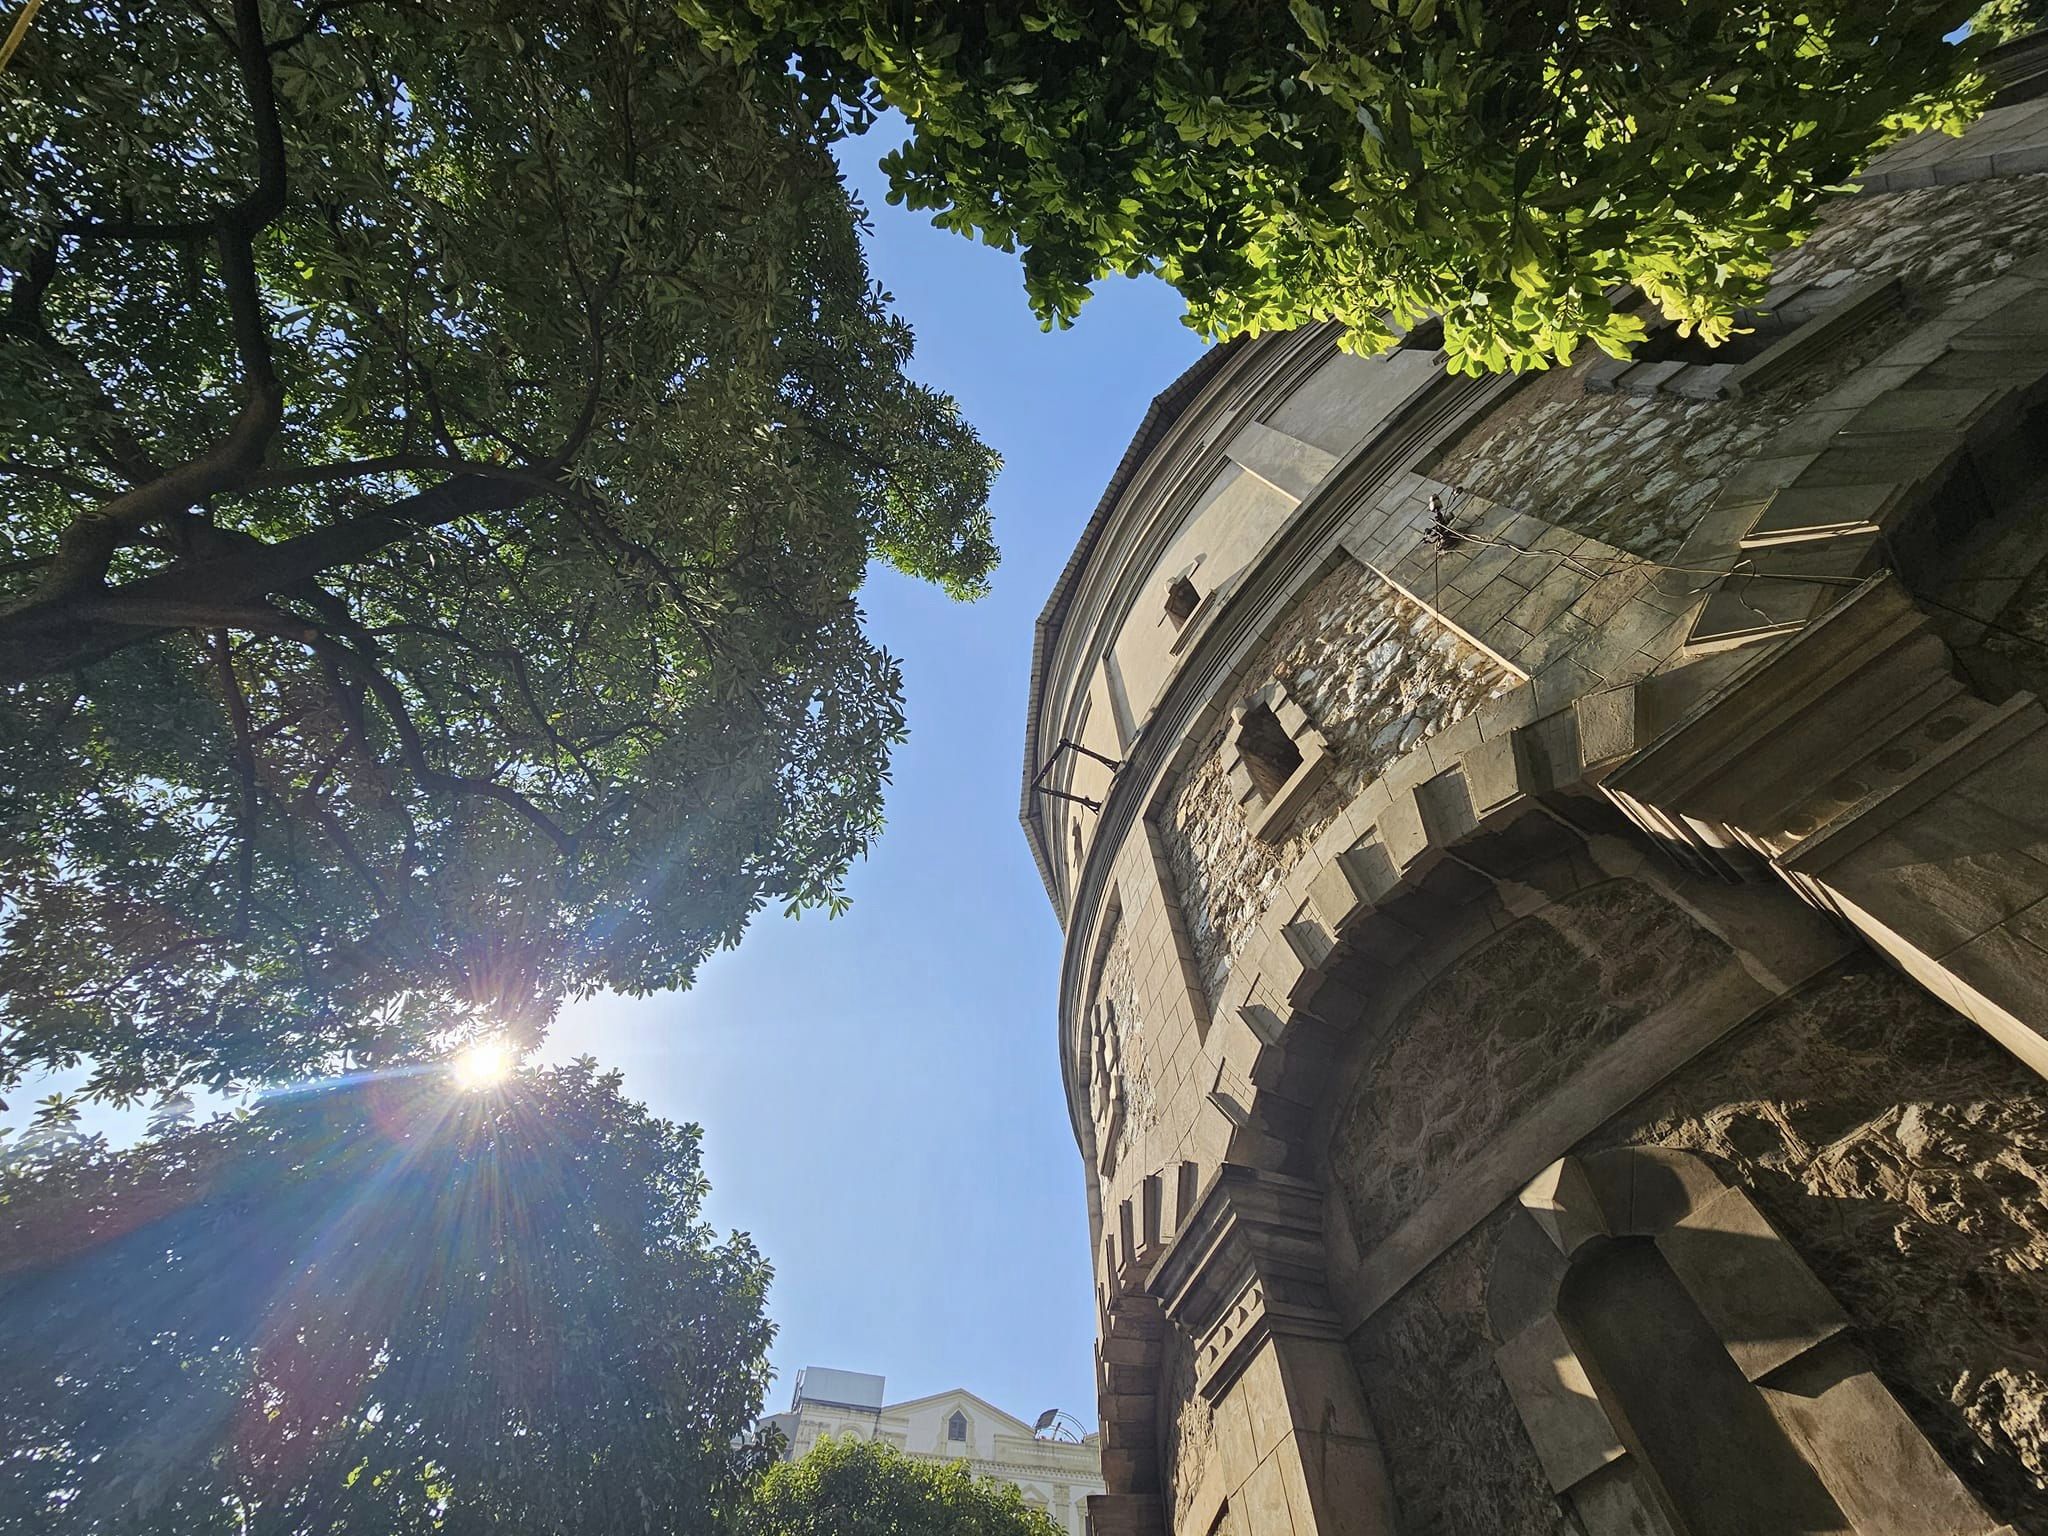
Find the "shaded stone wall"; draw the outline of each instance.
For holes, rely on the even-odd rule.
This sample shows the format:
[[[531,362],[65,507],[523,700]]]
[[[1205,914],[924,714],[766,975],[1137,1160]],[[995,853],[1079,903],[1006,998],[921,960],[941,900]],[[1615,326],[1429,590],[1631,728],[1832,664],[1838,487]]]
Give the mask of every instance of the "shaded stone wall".
[[[2048,1087],[1959,1016],[1872,958],[1857,958],[1780,1003],[1588,1139],[1578,1151],[1630,1144],[1681,1148],[1704,1157],[1729,1184],[1746,1190],[1847,1311],[1882,1380],[1991,1512],[2028,1536],[2048,1533]],[[1553,1498],[1496,1368],[1486,1326],[1485,1280],[1504,1210],[1459,1241],[1356,1331],[1348,1342],[1386,1449],[1405,1536],[1563,1536],[1574,1529]]]
[[[1293,603],[1248,669],[1245,692],[1277,677],[1329,742],[1334,769],[1279,844],[1256,839],[1226,777],[1227,742],[1221,735],[1176,784],[1161,821],[1164,841],[1197,960],[1212,999],[1228,975],[1231,961],[1255,931],[1274,887],[1335,815],[1402,753],[1517,681],[1363,566],[1345,559]]]
[[[2048,1086],[1964,1019],[1872,958],[1859,961],[1780,1004],[1769,1016],[1711,1051],[1589,1141],[1586,1148],[1642,1143],[1681,1148],[1706,1157],[1729,1183],[1747,1190],[1849,1313],[1884,1382],[1988,1507],[2022,1531],[2048,1536]]]
[[[1188,1523],[1203,1485],[1205,1473],[1217,1459],[1212,1408],[1197,1392],[1193,1344],[1180,1329],[1168,1328],[1165,1360],[1160,1375],[1161,1472],[1164,1486],[1170,1491],[1171,1515],[1169,1530],[1181,1536],[1207,1536],[1206,1532],[1189,1532]]]
[[[1105,1008],[1116,1032],[1116,1056],[1119,1079],[1114,1090],[1122,1097],[1123,1113],[1113,1159],[1120,1166],[1131,1146],[1156,1117],[1156,1099],[1146,1059],[1145,1021],[1140,1006],[1130,925],[1118,918],[1108,943],[1097,993],[1097,1005]]]
[[[1349,1345],[1384,1452],[1399,1509],[1401,1536],[1580,1536],[1552,1493],[1497,1368],[1486,1329],[1485,1279],[1501,1220],[1496,1217],[1458,1243],[1350,1337]]]
[[[2048,177],[2031,176],[1841,200],[1814,236],[1781,259],[1774,277],[1784,282],[1897,276],[1907,285],[1908,303],[1757,395],[1724,401],[1585,393],[1584,376],[1603,356],[1591,349],[1570,367],[1539,376],[1459,436],[1424,469],[1433,477],[1653,560],[1673,556],[1725,478],[1805,406],[1903,337],[1913,326],[2034,253],[2048,249]]]
[[[1658,892],[1635,880],[1615,879],[1582,890],[1513,925],[1428,984],[1385,1031],[1386,1046],[1360,1072],[1336,1121],[1328,1152],[1332,1183],[1343,1199],[1361,1252],[1386,1236],[1518,1116],[1565,1082],[1593,1056],[1691,983],[1730,962],[1733,951]]]

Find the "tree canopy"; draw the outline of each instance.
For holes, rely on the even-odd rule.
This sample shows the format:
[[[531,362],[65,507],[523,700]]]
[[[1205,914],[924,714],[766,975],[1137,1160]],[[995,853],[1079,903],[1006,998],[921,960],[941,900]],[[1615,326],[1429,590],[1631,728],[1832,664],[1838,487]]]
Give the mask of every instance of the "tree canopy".
[[[499,1090],[458,1092],[443,1072],[411,1072],[306,1092],[198,1126],[168,1124],[127,1152],[46,1125],[0,1164],[0,1532],[67,1536],[118,1531],[469,1536],[722,1530],[753,1484],[761,1453],[738,1443],[760,1409],[771,1329],[762,1315],[769,1270],[746,1237],[717,1240],[703,1223],[698,1129],[652,1118],[588,1062],[518,1074]]]
[[[1046,324],[1070,323],[1095,282],[1113,273],[1157,272],[1187,299],[1189,324],[1210,338],[1337,320],[1355,349],[1378,351],[1401,325],[1441,312],[1452,366],[1468,371],[1545,366],[1585,340],[1618,350],[1643,334],[1640,317],[1615,308],[1615,290],[1632,284],[1683,324],[1717,340],[1763,294],[1771,256],[1811,227],[1819,197],[1858,169],[1874,147],[1915,127],[1957,127],[1983,99],[1968,47],[1945,44],[1975,0],[1700,0],[1663,4],[1589,0],[1132,0],[1036,0],[1020,6],[903,7],[886,0],[679,0],[710,45],[772,79],[793,59],[813,112],[834,131],[865,129],[884,105],[908,116],[913,136],[884,160],[895,199],[1006,250],[1021,250],[1027,295]]]
[[[882,1443],[848,1437],[826,1437],[798,1460],[775,1464],[760,1483],[748,1524],[751,1536],[1060,1536],[1060,1528],[1047,1514],[1029,1507],[1015,1485],[988,1478],[973,1478],[962,1463],[943,1464],[912,1458]]]
[[[1994,44],[2016,41],[2048,27],[2048,0],[1986,0],[1971,18],[1972,35]]]
[[[434,1053],[481,1028],[532,1036],[567,994],[680,986],[764,904],[837,905],[844,872],[878,830],[888,750],[904,731],[898,667],[864,636],[853,596],[876,559],[971,598],[995,563],[985,498],[997,462],[949,400],[905,376],[913,337],[866,272],[855,206],[790,93],[709,60],[663,0],[196,0],[175,6],[96,0],[44,9],[0,84],[0,282],[0,736],[0,1089],[30,1068],[95,1060],[97,1093],[338,1069]]]

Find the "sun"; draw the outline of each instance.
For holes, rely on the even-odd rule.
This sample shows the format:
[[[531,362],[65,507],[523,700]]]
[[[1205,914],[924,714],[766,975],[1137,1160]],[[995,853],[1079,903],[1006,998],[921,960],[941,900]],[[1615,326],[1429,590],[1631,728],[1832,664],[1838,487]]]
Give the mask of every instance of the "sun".
[[[499,1085],[510,1075],[516,1063],[516,1057],[511,1047],[502,1041],[484,1040],[466,1047],[455,1056],[450,1067],[456,1085],[466,1090],[478,1090]]]

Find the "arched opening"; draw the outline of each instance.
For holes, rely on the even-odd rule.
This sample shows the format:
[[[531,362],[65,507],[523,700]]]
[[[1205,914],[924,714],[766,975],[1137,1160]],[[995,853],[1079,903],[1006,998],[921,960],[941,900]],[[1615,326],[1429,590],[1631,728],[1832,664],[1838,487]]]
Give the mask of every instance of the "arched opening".
[[[1619,1434],[1649,1484],[1668,1503],[1678,1529],[1697,1536],[1850,1536],[1856,1530],[1760,1393],[1741,1370],[1652,1239],[1627,1237],[1589,1250],[1573,1263],[1559,1295],[1556,1314]]]
[[[955,1411],[950,1417],[947,1424],[947,1436],[949,1443],[964,1444],[968,1438],[968,1421],[963,1412]]]

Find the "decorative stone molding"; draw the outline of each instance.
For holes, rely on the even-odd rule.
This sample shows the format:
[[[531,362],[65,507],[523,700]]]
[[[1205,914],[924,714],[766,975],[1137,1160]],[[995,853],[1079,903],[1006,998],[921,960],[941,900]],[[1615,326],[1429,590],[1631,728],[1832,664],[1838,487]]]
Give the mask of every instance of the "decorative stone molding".
[[[1166,1323],[1157,1301],[1141,1293],[1125,1293],[1108,1302],[1098,1316],[1097,1375],[1103,1477],[1108,1494],[1157,1497],[1160,1490],[1158,1459],[1156,1386],[1163,1358]],[[1146,1536],[1160,1536],[1156,1525]],[[1133,1505],[1133,1519],[1142,1511]]]
[[[1845,584],[1901,562],[1911,569],[1919,541],[1974,502],[2001,502],[2034,471],[2022,446],[2028,419],[2048,403],[2048,357],[2039,342],[2048,318],[2048,263],[2037,259],[2009,271],[1925,324],[1801,412],[1750,462],[1728,478],[1679,558],[1686,565],[1732,566],[1694,615],[1685,643],[1695,651],[1746,645],[1796,632],[1828,607]]]
[[[1495,1360],[1554,1492],[1571,1504],[1589,1536],[1672,1532],[1685,1527],[1622,1406],[1559,1312],[1574,1265],[1612,1250],[1617,1241],[1647,1238],[1745,1380],[1759,1391],[1852,1530],[1866,1536],[1997,1536],[2005,1530],[1981,1508],[1875,1376],[1847,1336],[1849,1321],[1833,1298],[1750,1200],[1690,1154],[1658,1148],[1626,1148],[1559,1160],[1526,1186],[1494,1257],[1487,1290],[1488,1321],[1498,1344]],[[1749,1477],[1750,1468],[1730,1467],[1727,1478]]]
[[[1312,1183],[1229,1163],[1220,1168],[1152,1275],[1147,1288],[1160,1299],[1167,1316],[1195,1340],[1198,1390],[1211,1401],[1229,1389],[1259,1346],[1275,1334],[1334,1340],[1340,1334],[1325,1291],[1321,1193]]]
[[[1743,667],[1604,777],[1604,793],[1662,843],[1705,861],[1751,856],[1773,869],[1811,903],[1840,916],[1905,970],[2044,1075],[2048,1075],[2048,812],[2040,788],[2048,782],[2048,712],[2026,693],[1993,707],[1956,677],[1947,648],[1897,581],[1877,577],[1796,637]]]
[[[1180,1536],[1228,1530],[1239,1536],[1393,1536],[1392,1495],[1365,1402],[1325,1291],[1321,1192],[1308,1182],[1225,1163],[1214,1176],[1190,1218],[1152,1270],[1147,1284],[1170,1320],[1195,1342],[1195,1388],[1214,1414],[1218,1461],[1216,1473],[1205,1480]]]
[[[1165,1526],[1162,1499],[1156,1494],[1110,1494],[1090,1495],[1087,1500],[1088,1528],[1092,1536],[1162,1536]]]

